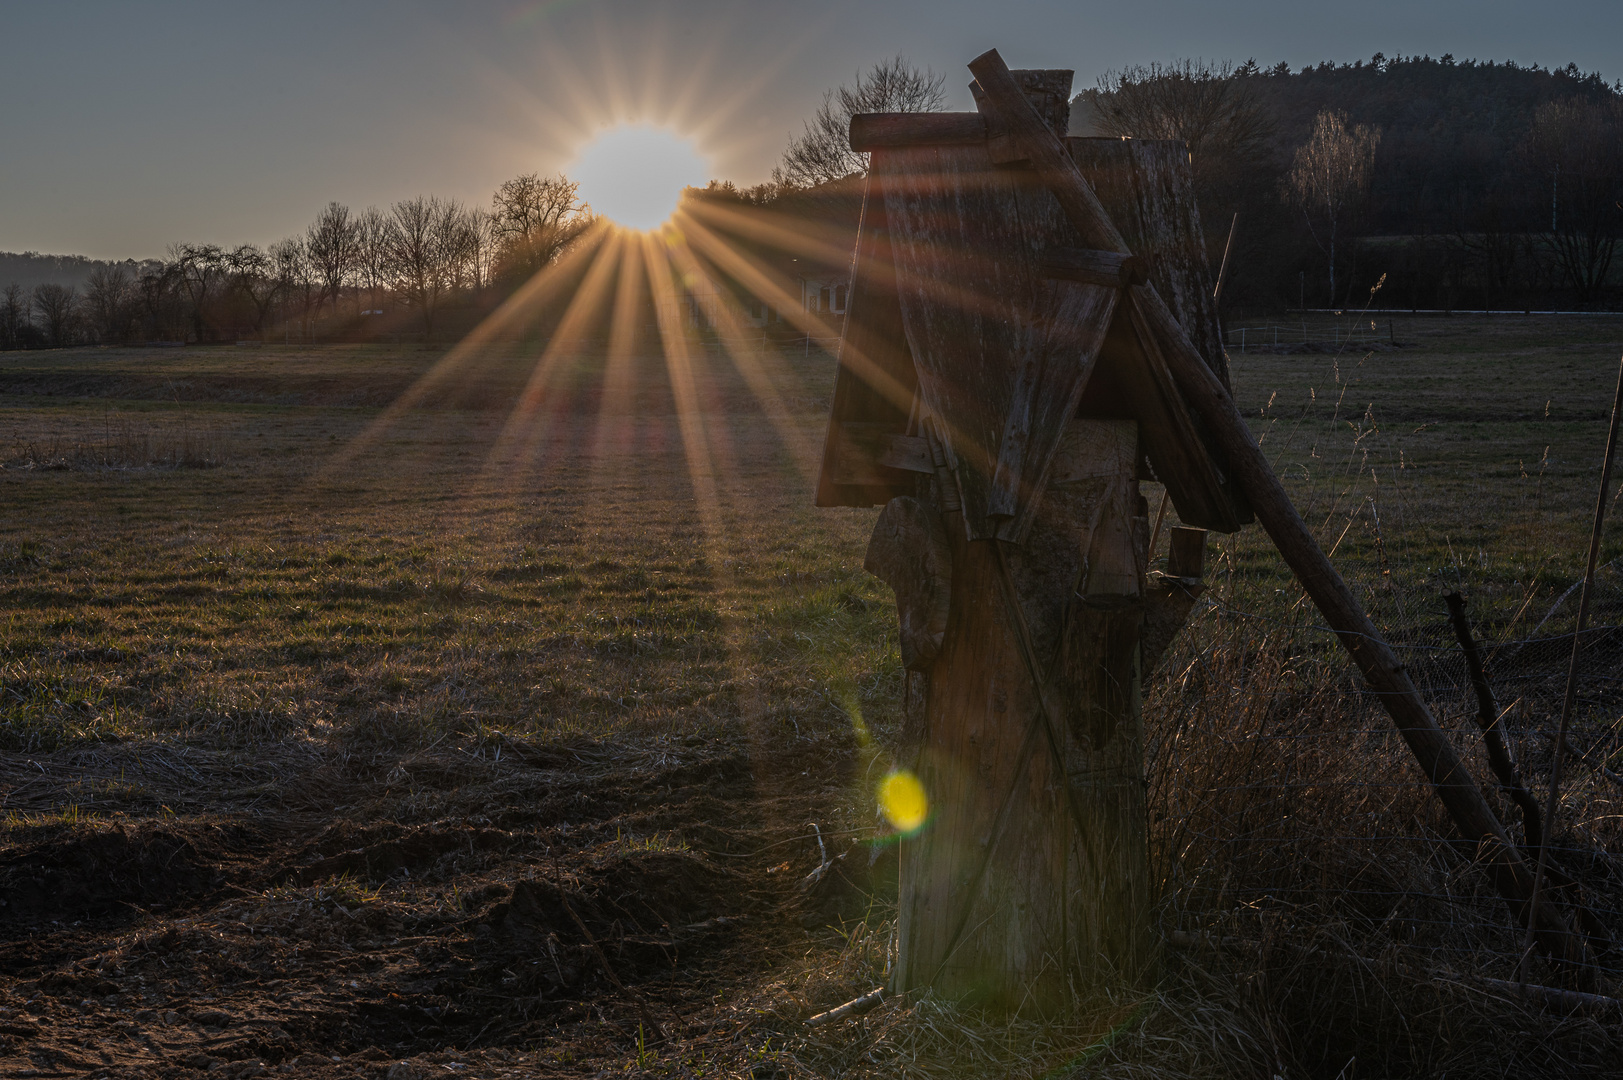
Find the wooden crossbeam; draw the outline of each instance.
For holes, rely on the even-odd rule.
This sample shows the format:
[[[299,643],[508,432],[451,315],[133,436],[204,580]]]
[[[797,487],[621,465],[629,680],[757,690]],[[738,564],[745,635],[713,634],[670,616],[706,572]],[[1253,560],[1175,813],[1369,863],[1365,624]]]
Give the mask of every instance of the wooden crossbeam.
[[[1042,253],[1039,260],[1040,269],[1046,277],[1123,288],[1145,283],[1149,277],[1148,261],[1134,254],[1078,248],[1053,248]]]
[[[859,114],[852,117],[849,132],[850,145],[853,150],[863,152],[880,149],[949,145],[964,145],[984,143],[988,137],[986,121],[978,112],[964,113],[885,113]]]

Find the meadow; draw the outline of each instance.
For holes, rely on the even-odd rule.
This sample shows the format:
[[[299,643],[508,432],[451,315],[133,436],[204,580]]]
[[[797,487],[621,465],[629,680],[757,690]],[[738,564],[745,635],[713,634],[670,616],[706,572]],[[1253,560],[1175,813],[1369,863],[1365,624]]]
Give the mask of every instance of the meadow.
[[[0,354],[0,921],[0,1073],[389,1075],[793,1076],[998,1073],[1104,1075],[1484,1075],[1510,1065],[1575,1074],[1619,1051],[1615,1025],[1494,998],[1411,963],[1415,940],[1437,955],[1503,961],[1490,938],[1431,940],[1432,884],[1404,931],[1323,900],[1393,851],[1367,844],[1350,861],[1332,853],[1354,810],[1315,802],[1353,771],[1379,795],[1359,829],[1421,841],[1413,874],[1470,877],[1392,742],[1315,767],[1242,734],[1263,718],[1298,737],[1355,716],[1377,723],[1258,527],[1210,540],[1207,604],[1169,654],[1147,703],[1165,925],[1237,933],[1263,953],[1170,954],[1159,986],[1068,1019],[992,1022],[932,1001],[897,1001],[842,1028],[805,1029],[803,1019],[884,981],[894,868],[871,798],[899,720],[901,675],[891,594],[860,567],[875,511],[811,506],[834,363],[816,348],[727,350],[695,339],[669,360],[655,347],[555,353],[544,394],[533,387],[539,344],[92,349]],[[1581,575],[1623,318],[1397,319],[1394,346],[1370,352],[1233,354],[1235,395],[1326,548],[1399,641],[1443,631],[1441,593],[1459,589],[1490,643],[1571,627],[1555,603]],[[1595,881],[1617,909],[1618,791],[1587,770],[1573,788],[1574,839],[1599,851]],[[1246,893],[1246,875],[1292,858],[1318,876],[1290,916]],[[1293,811],[1306,822],[1268,848],[1191,842],[1176,826],[1268,827]],[[1614,698],[1587,697],[1580,740],[1593,761],[1622,761]],[[1597,620],[1623,623],[1623,589],[1612,566]],[[1467,701],[1438,705],[1474,755]],[[1279,795],[1276,768],[1327,776]],[[1623,525],[1613,513],[1602,561],[1623,557]],[[1548,753],[1531,734],[1519,745],[1533,777]],[[1478,896],[1471,918],[1509,922]],[[1541,723],[1531,689],[1520,716]]]

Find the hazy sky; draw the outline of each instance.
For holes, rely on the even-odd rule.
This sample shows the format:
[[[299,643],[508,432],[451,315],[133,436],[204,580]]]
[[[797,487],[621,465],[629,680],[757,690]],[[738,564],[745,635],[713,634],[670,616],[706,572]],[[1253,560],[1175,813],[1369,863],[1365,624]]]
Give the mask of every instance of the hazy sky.
[[[1073,67],[1079,89],[1112,67],[1185,56],[1291,64],[1427,53],[1596,69],[1610,80],[1623,76],[1623,4],[1613,0],[1366,0],[1320,4],[1311,0],[968,1],[964,0],[685,0],[324,0],[312,2],[0,0],[6,46],[0,66],[0,250],[143,257],[157,255],[172,241],[265,243],[302,229],[328,199],[360,207],[428,192],[483,203],[497,182],[519,173],[562,169],[591,132],[614,120],[666,123],[694,135],[718,177],[759,182],[827,88],[894,52],[947,74],[953,107],[970,108],[965,61],[995,45],[1013,67]]]

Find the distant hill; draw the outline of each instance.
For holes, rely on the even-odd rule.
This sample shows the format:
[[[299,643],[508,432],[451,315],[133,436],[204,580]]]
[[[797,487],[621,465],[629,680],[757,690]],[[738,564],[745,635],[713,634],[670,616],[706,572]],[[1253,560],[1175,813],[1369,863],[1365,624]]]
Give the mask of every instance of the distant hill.
[[[83,289],[90,275],[96,268],[116,265],[112,262],[73,255],[47,255],[34,252],[16,253],[0,252],[0,288],[15,283],[31,289],[34,285],[50,283]],[[138,265],[133,259],[125,262],[134,271]]]
[[[1367,125],[1381,134],[1368,196],[1345,223],[1348,248],[1336,255],[1342,281],[1365,291],[1383,273],[1388,274],[1382,302],[1405,306],[1572,304],[1578,296],[1549,241],[1536,239],[1551,230],[1551,167],[1529,150],[1536,116],[1547,105],[1574,101],[1614,108],[1623,103],[1623,86],[1571,65],[1555,69],[1444,57],[1386,57],[1378,53],[1371,60],[1303,67],[1243,65],[1231,77],[1259,110],[1267,134],[1227,161],[1220,147],[1196,162],[1197,188],[1210,248],[1220,250],[1233,215],[1239,213],[1236,255],[1225,299],[1248,308],[1325,303],[1323,253],[1306,228],[1301,210],[1287,204],[1283,190],[1295,153],[1310,137],[1315,118],[1323,109],[1344,113],[1350,125]],[[1077,125],[1098,124],[1110,95],[1085,87],[1073,103],[1073,134],[1117,134],[1103,129],[1077,131]],[[1586,303],[1614,303],[1615,270],[1601,297],[1589,288]],[[1506,239],[1491,253],[1482,242],[1487,232]],[[1603,229],[1623,232],[1623,215]],[[1383,246],[1355,241],[1384,236]]]
[[[1455,61],[1452,56],[1385,59],[1378,54],[1370,63],[1324,64],[1294,72],[1280,66],[1260,76],[1257,83],[1277,125],[1274,142],[1282,167],[1309,136],[1315,115],[1324,108],[1345,111],[1350,121],[1378,128],[1383,132],[1366,229],[1373,234],[1435,231],[1452,227],[1462,205],[1475,202],[1501,177],[1532,124],[1535,111],[1546,103],[1576,98],[1598,100],[1618,96],[1619,89],[1594,73],[1583,74],[1574,66],[1553,70],[1507,63]]]

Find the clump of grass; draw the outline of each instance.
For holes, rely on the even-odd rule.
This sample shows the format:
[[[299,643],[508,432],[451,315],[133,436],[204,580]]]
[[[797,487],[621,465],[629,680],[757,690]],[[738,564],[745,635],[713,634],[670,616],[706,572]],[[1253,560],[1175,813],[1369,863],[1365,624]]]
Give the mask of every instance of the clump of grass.
[[[42,753],[80,744],[119,740],[132,734],[132,717],[92,679],[69,670],[48,670],[10,663],[0,666],[0,749],[13,753]]]
[[[675,833],[656,831],[645,836],[625,833],[617,827],[614,840],[606,845],[607,850],[618,855],[634,855],[652,852],[685,852],[691,850],[688,842]]]

